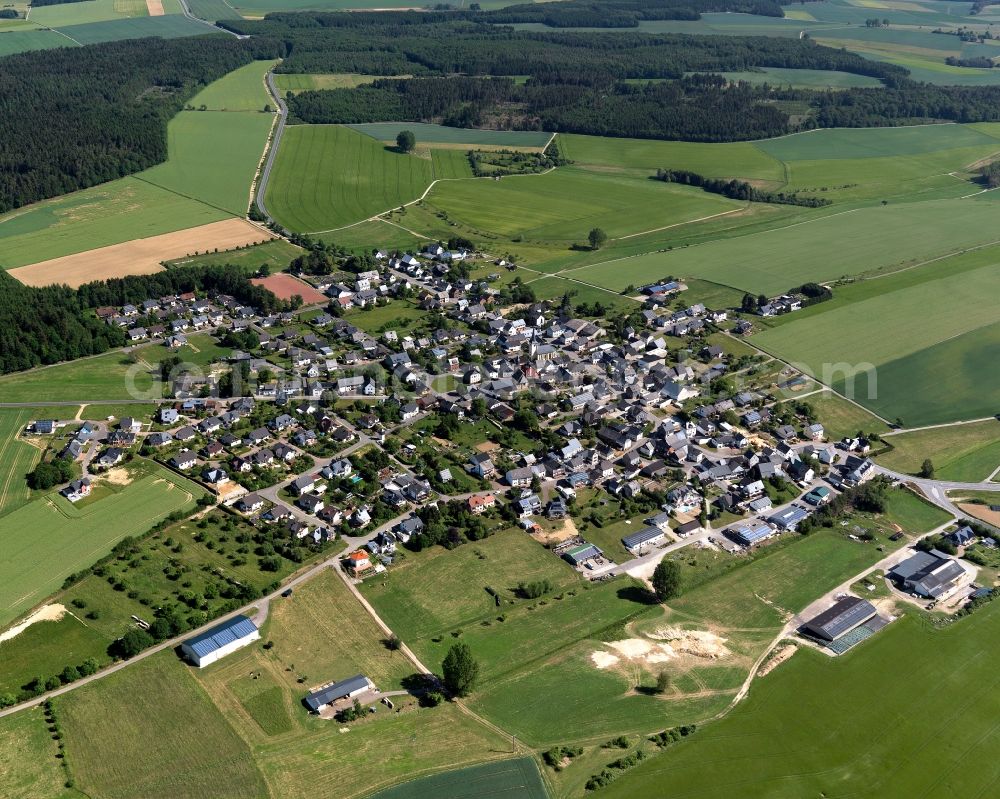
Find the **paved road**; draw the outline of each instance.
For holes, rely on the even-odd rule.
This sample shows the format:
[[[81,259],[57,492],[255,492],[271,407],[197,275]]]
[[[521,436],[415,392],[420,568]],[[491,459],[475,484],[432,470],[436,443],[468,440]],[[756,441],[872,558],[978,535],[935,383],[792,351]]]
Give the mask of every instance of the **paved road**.
[[[269,71],[266,76],[266,84],[269,92],[275,101],[278,112],[278,119],[272,140],[257,187],[255,205],[262,215],[270,222],[274,221],[266,207],[264,198],[272,169],[284,131],[288,114],[287,105],[274,85],[273,71]]]

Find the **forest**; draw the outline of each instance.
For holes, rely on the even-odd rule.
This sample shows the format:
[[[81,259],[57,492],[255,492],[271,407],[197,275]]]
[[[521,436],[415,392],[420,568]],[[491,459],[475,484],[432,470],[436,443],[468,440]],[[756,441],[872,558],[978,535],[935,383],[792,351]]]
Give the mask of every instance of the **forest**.
[[[284,61],[276,70],[285,73],[328,73],[357,72],[373,75],[454,75],[487,76],[524,75],[539,83],[606,87],[624,79],[682,78],[688,72],[743,71],[759,67],[803,68],[837,70],[883,79],[908,75],[905,69],[820,45],[808,39],[667,34],[552,32],[529,32],[464,20],[450,13],[387,12],[376,14],[282,13],[268,15],[264,20],[226,20],[219,24],[241,34],[270,37],[285,44]]]
[[[518,5],[486,12],[482,16],[494,24],[539,23],[555,28],[570,27],[633,28],[642,20],[699,20],[702,13],[719,12],[734,12],[773,17],[783,17],[783,10],[777,0],[607,0],[598,3],[587,0],[565,0],[557,4],[541,3]]]
[[[189,39],[150,39],[113,42],[77,48],[63,48],[23,53],[0,59],[0,213],[46,198],[61,195],[137,172],[167,159],[167,122],[199,88],[252,60],[248,45],[222,35]]]
[[[252,285],[239,270],[216,266],[186,268],[85,284],[75,291],[65,286],[33,287],[26,286],[0,271],[0,373],[8,373],[100,353],[127,344],[127,338],[123,330],[100,321],[92,311],[99,306],[120,306],[127,303],[139,304],[142,300],[193,291],[201,293],[228,294],[267,313],[285,309],[285,304],[264,288]]]

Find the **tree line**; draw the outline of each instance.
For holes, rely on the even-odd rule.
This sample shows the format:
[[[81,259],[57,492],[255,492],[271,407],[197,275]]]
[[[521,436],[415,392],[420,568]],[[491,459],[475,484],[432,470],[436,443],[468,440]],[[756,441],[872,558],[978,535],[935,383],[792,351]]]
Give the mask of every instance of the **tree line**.
[[[655,178],[660,181],[700,187],[707,192],[718,194],[736,200],[815,207],[830,205],[831,201],[821,198],[775,192],[756,188],[746,181],[707,178],[697,173],[686,170],[658,169]]]

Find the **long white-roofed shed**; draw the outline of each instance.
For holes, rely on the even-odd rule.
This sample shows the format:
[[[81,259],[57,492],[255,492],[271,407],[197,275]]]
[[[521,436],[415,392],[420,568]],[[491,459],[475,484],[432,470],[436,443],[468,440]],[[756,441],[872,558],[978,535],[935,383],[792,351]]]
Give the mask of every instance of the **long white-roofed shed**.
[[[260,638],[259,630],[250,619],[242,615],[238,615],[182,643],[181,648],[183,653],[192,663],[200,668],[208,665]]]

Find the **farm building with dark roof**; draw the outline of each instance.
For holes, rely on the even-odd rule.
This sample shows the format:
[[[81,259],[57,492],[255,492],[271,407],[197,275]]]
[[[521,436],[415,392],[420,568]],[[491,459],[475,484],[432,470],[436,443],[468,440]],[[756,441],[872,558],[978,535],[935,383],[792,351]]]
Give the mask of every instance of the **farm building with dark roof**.
[[[878,614],[875,608],[869,601],[853,596],[847,596],[837,602],[831,607],[805,623],[803,627],[803,631],[815,638],[825,641],[834,641],[858,626],[870,620]]]

